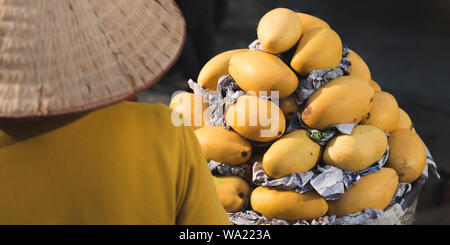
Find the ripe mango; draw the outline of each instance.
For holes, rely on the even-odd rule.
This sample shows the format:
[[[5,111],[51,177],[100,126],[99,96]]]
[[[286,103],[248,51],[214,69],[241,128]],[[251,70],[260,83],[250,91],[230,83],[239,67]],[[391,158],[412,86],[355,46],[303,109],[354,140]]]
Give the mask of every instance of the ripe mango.
[[[324,130],[331,126],[344,123],[359,123],[367,114],[371,109],[374,97],[374,92],[371,86],[362,78],[353,76],[344,76],[333,80],[323,86],[313,94],[307,101],[306,106],[302,114],[302,119],[305,124],[313,129]]]
[[[273,178],[281,178],[296,172],[297,173],[302,173],[311,170],[316,164],[320,157],[321,149],[320,145],[312,140],[310,137],[310,133],[306,130],[301,129],[290,133],[280,138],[273,144],[271,146],[264,155],[263,162],[263,168],[266,174]]]
[[[379,92],[375,92],[374,101],[373,105],[371,109],[367,115],[361,122],[361,124],[372,125],[377,127],[387,133],[391,132],[398,125],[399,117],[399,107],[397,102],[395,98],[391,94],[384,91]]]
[[[250,199],[251,205],[253,209],[270,219],[274,219],[274,218],[288,221],[305,220],[321,217],[326,214],[328,207],[327,202],[320,195],[313,191],[308,192],[301,194],[291,190],[278,190],[261,187],[257,187],[252,193]]]
[[[187,92],[181,92],[173,97],[170,103],[169,107],[176,112],[180,113],[183,121],[183,125],[188,126],[192,126],[194,130],[209,125],[209,103],[205,103],[202,96]]]
[[[286,118],[290,118],[289,119],[298,117],[297,116],[297,113],[300,111],[300,107],[298,105],[294,96],[292,95],[280,101],[280,107],[284,114]]]
[[[331,29],[328,23],[319,18],[308,14],[302,13],[297,13],[297,14],[301,21],[303,25],[303,33],[305,33],[311,30],[312,29],[319,27],[327,28]]]
[[[276,104],[268,100],[262,99],[256,96],[244,95],[239,98],[234,104],[225,109],[225,117],[228,124],[240,135],[248,139],[259,142],[269,142],[281,137],[285,133],[286,121],[282,111]]]
[[[366,63],[357,53],[352,50],[350,50],[350,52],[347,58],[350,60],[352,65],[349,69],[349,74],[352,76],[359,76],[363,78],[368,82],[372,80],[371,73],[370,69]]]
[[[362,211],[367,208],[380,209],[384,209],[388,207],[396,192],[399,180],[395,170],[388,168],[382,168],[381,171],[367,175],[362,177],[358,183],[350,187],[345,193],[343,197],[337,200],[328,201],[329,208],[328,213],[330,215],[342,216]]]
[[[416,180],[420,176],[424,169],[426,164],[426,152],[424,143],[418,135],[413,131],[409,129],[399,129],[391,132],[388,141],[390,148],[389,157],[387,163],[387,167],[395,169],[401,182],[411,183]]]
[[[379,84],[376,82],[372,80],[370,80],[369,83],[371,85],[375,92],[379,92],[382,91],[382,90]]]
[[[229,74],[228,70],[229,62],[232,56],[237,53],[248,51],[248,49],[236,49],[234,50],[226,51],[214,57],[206,63],[200,72],[197,80],[198,84],[208,91],[216,91],[217,89],[218,81],[221,77]]]
[[[411,129],[413,128],[413,124],[410,117],[409,116],[402,108],[399,108],[399,121],[396,128],[393,130],[402,129]]]
[[[289,9],[283,8],[277,8],[270,11],[263,16],[258,24],[257,33],[258,38],[263,48],[267,51],[271,53],[276,54],[282,53],[292,48],[299,40],[303,32],[303,28],[301,20],[298,17],[296,13]]]
[[[229,66],[229,72],[240,88],[247,92],[254,92],[259,95],[272,96],[272,91],[279,91],[279,98],[284,98],[292,94],[296,89],[298,85],[298,79],[294,72],[279,58],[276,56],[262,51],[254,50],[238,53],[232,56]],[[267,94],[261,94],[264,90]]]
[[[362,171],[378,161],[386,152],[388,141],[386,134],[381,130],[374,126],[368,125],[359,125],[355,127],[350,135],[339,135],[331,139],[324,150],[323,159],[326,164],[334,166],[346,171]]]
[[[239,165],[247,162],[252,154],[252,147],[251,143],[232,130],[228,130],[221,126],[208,126],[195,130],[195,133],[205,156],[208,161],[213,160],[224,164],[235,165]]]
[[[296,72],[305,77],[309,75],[313,70],[337,67],[341,61],[343,48],[341,39],[335,31],[331,29],[322,27],[318,27],[310,30],[303,35],[297,47],[297,49],[291,61],[291,66]]]
[[[217,193],[220,201],[226,211],[230,213],[238,212],[244,208],[248,200],[250,193],[250,187],[248,183],[240,177],[234,176],[229,176],[219,177],[213,176],[213,178],[216,188]]]

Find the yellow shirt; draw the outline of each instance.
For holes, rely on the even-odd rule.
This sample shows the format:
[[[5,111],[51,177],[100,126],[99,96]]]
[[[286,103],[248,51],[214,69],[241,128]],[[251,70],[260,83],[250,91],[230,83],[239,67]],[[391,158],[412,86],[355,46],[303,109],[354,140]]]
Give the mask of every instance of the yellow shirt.
[[[173,126],[171,122],[171,111],[166,106],[124,102],[83,115],[37,121],[0,121],[0,224],[140,224],[186,224],[190,225],[205,224],[230,224],[229,220],[218,199],[212,178],[193,131],[189,128]]]

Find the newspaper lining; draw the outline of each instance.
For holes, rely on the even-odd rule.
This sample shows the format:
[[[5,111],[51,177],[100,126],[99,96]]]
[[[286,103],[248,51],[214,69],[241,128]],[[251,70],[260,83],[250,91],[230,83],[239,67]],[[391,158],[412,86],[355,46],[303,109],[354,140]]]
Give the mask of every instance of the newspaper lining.
[[[299,193],[303,193],[314,190],[327,200],[335,200],[341,198],[344,194],[345,190],[350,188],[354,184],[358,183],[361,177],[373,173],[380,171],[387,161],[389,153],[389,148],[388,146],[386,152],[378,162],[366,169],[358,172],[344,171],[336,167],[318,163],[312,170],[302,173],[294,173],[279,179],[273,179],[265,173],[261,162],[255,162],[253,165],[253,183],[256,185],[276,189],[293,190]]]

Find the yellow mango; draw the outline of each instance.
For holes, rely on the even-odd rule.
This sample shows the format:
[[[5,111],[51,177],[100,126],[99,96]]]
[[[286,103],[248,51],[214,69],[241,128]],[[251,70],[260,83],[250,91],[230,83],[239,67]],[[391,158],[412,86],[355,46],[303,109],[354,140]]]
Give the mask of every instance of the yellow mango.
[[[233,55],[230,61],[229,68],[229,72],[240,88],[247,92],[254,92],[260,95],[271,96],[273,91],[279,91],[279,98],[284,98],[292,94],[297,89],[298,83],[298,79],[294,72],[279,58],[276,56],[262,51],[252,50]],[[261,92],[266,92],[266,94],[261,94]]]
[[[376,82],[372,80],[370,80],[369,83],[371,85],[375,92],[379,92],[382,91],[382,90],[379,84]]]
[[[390,148],[389,159],[388,157],[387,166],[396,170],[397,173],[401,182],[411,183],[416,180],[420,176],[424,169],[426,164],[426,152],[424,143],[418,135],[413,131],[409,129],[399,129],[391,132],[388,141]]]
[[[413,127],[413,125],[411,119],[407,113],[401,108],[399,108],[399,120],[397,126],[394,130],[401,129],[412,129]]]
[[[303,33],[305,33],[312,29],[319,27],[328,28],[330,29],[330,27],[328,23],[319,18],[308,14],[302,13],[297,13],[297,14],[301,21],[303,25]]]
[[[386,152],[388,141],[386,133],[374,126],[368,125],[357,125],[349,136],[344,134],[339,135],[331,139],[324,150],[323,159],[326,164],[334,166],[347,171],[361,171],[376,163],[384,154]]]
[[[298,117],[297,116],[297,113],[300,111],[300,107],[298,105],[294,96],[292,95],[280,101],[280,107],[284,114],[286,118],[290,118],[289,119]]]
[[[370,69],[366,63],[357,53],[352,50],[350,50],[350,52],[347,58],[350,60],[352,65],[349,69],[349,74],[352,76],[359,76],[363,78],[368,81],[368,82],[372,80],[371,73]]]
[[[301,194],[291,190],[278,190],[261,187],[257,187],[251,194],[250,200],[252,208],[266,217],[270,219],[278,219],[290,221],[303,220],[307,220],[324,216],[328,209],[327,201],[314,191],[312,191]]]
[[[362,211],[367,208],[380,209],[385,210],[392,200],[397,190],[399,180],[395,170],[388,168],[382,168],[381,171],[361,177],[360,181],[356,184],[352,186],[347,190],[341,199],[328,201],[329,208],[328,213],[330,215],[342,216]]]
[[[188,126],[192,126],[194,130],[209,125],[209,117],[208,113],[209,109],[209,103],[205,103],[202,96],[187,92],[182,92],[172,97],[169,107],[176,112],[180,113],[183,121],[183,125]]]
[[[229,62],[232,56],[237,53],[248,51],[248,49],[235,49],[237,50],[232,50],[224,52],[214,57],[206,63],[200,72],[197,80],[198,84],[208,91],[216,91],[217,89],[218,81],[221,77],[229,74],[228,70]]]
[[[292,48],[299,40],[303,32],[303,28],[301,20],[298,17],[296,13],[289,9],[283,8],[277,8],[270,11],[263,16],[260,21],[257,28],[257,35],[260,42],[263,48],[267,51],[271,53],[276,54],[282,53]]]
[[[301,130],[297,130],[282,137],[272,144],[264,155],[263,162],[263,168],[266,174],[273,178],[281,178],[296,172],[297,173],[302,173],[311,170],[316,164],[320,157],[321,149],[320,145],[312,140],[308,131],[303,129]]]
[[[224,164],[235,165],[239,165],[247,162],[252,154],[252,147],[251,143],[232,130],[228,130],[221,126],[208,126],[195,130],[195,133],[205,156],[208,161],[213,160]]]
[[[239,98],[236,103],[225,109],[225,117],[228,124],[240,135],[248,139],[259,142],[269,142],[281,137],[285,131],[286,121],[282,111],[275,103],[255,96],[245,95]]]
[[[343,48],[341,39],[337,33],[333,30],[328,28],[318,27],[306,32],[301,38],[296,51],[291,61],[291,67],[301,75],[304,76],[308,76],[313,70],[337,67],[341,61]]]
[[[371,109],[367,115],[361,122],[361,124],[372,125],[377,127],[387,133],[391,132],[398,125],[399,117],[399,107],[397,102],[395,98],[390,93],[383,91],[379,92],[375,92],[374,101],[373,105]]]
[[[213,178],[216,188],[217,193],[220,201],[226,211],[230,213],[238,212],[244,208],[248,200],[250,193],[250,187],[248,183],[240,177],[234,176],[227,176],[219,177],[213,176]]]
[[[345,123],[359,123],[367,114],[371,109],[374,97],[374,92],[371,86],[362,78],[353,76],[344,76],[333,80],[323,86],[313,94],[307,101],[306,106],[302,114],[302,119],[305,124],[313,129],[323,130],[333,125]]]

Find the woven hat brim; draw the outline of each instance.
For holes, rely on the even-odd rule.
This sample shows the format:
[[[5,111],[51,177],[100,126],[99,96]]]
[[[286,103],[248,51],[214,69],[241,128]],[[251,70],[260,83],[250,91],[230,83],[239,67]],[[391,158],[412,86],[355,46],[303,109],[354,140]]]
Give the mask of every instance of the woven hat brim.
[[[48,3],[55,4],[54,9],[67,7],[75,12],[77,8],[98,17],[97,21],[105,23],[97,23],[97,30],[84,30],[76,28],[66,37],[56,35],[54,43],[48,44],[57,50],[65,45],[61,40],[73,38],[72,44],[81,46],[79,51],[75,51],[71,54],[62,54],[72,58],[76,52],[93,54],[85,59],[86,64],[81,60],[68,60],[68,64],[60,64],[48,62],[54,57],[45,56],[45,52],[38,52],[44,41],[17,43],[0,43],[0,118],[8,118],[19,119],[55,116],[85,112],[107,106],[126,99],[141,92],[160,80],[176,62],[180,55],[186,39],[186,25],[181,12],[172,0],[149,1],[145,0],[97,0],[90,6],[91,1],[80,0],[74,1],[52,0],[28,0],[41,7]],[[18,31],[13,28],[0,38],[20,39],[14,33],[28,33],[34,38],[39,33],[31,32],[23,26],[19,26]],[[91,32],[101,36],[93,36],[94,41],[89,39],[87,44],[79,42],[85,34]],[[18,5],[2,7],[19,12],[31,6],[23,6]],[[10,20],[11,16],[0,11],[0,26],[4,26],[6,17]],[[124,9],[134,4],[136,15],[124,13]],[[113,7],[118,7],[117,16],[109,17],[105,14],[114,11]],[[17,58],[17,50],[26,51],[28,56],[21,55],[21,59]],[[64,74],[72,75],[69,83],[63,83]],[[83,25],[82,17],[69,17],[71,23],[75,19]],[[40,28],[47,29],[56,28],[50,24],[45,25],[41,24]],[[149,28],[139,26],[139,20],[148,24]],[[52,68],[55,74],[40,71]],[[128,18],[126,24],[121,22],[119,17]],[[74,70],[67,70],[74,63]],[[56,56],[61,55],[55,52],[50,55]],[[65,59],[57,56],[56,61]],[[117,23],[112,23],[115,18]]]

